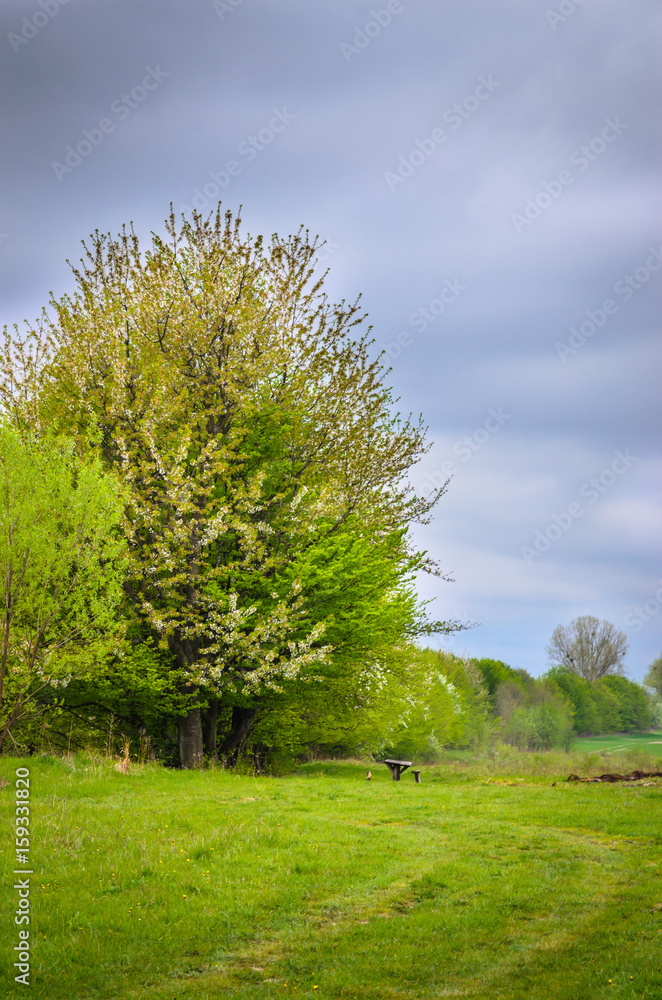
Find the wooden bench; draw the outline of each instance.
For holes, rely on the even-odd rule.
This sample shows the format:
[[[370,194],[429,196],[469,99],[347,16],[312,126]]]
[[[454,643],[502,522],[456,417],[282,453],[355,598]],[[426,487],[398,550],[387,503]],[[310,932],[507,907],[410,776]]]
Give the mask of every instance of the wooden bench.
[[[412,765],[412,761],[407,761],[391,759],[387,759],[383,761],[387,766],[391,772],[394,781],[399,781],[401,773]]]

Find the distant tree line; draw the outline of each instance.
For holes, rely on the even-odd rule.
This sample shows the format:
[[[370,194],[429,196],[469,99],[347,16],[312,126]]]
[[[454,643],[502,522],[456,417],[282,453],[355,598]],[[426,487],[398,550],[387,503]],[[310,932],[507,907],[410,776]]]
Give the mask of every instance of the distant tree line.
[[[495,716],[501,720],[501,734],[504,740],[523,749],[544,749],[554,746],[569,746],[574,736],[643,731],[653,724],[654,716],[650,698],[642,686],[620,675],[612,674],[589,680],[579,676],[569,666],[554,666],[541,679],[535,679],[522,670],[514,670],[502,662],[486,659],[476,661],[489,689]]]
[[[569,749],[577,736],[643,731],[660,721],[655,712],[656,693],[622,676],[612,674],[591,682],[558,665],[539,678],[494,659],[472,659],[444,651],[406,646],[383,650],[382,659],[368,670],[328,674],[306,683],[293,681],[261,698],[250,729],[231,752],[213,755],[223,763],[261,773],[279,773],[289,770],[298,760],[340,757],[395,757],[433,762],[449,749],[489,750],[504,742],[525,751],[543,751],[554,748]],[[72,679],[67,686],[40,693],[42,713],[26,719],[15,735],[23,749],[63,752],[91,747],[115,750],[128,738],[133,754],[175,765],[180,764],[177,722],[181,708],[177,690],[163,681],[166,676],[140,651],[120,662],[111,659],[106,673],[92,681]],[[235,704],[222,704],[217,719],[220,734],[229,731]]]

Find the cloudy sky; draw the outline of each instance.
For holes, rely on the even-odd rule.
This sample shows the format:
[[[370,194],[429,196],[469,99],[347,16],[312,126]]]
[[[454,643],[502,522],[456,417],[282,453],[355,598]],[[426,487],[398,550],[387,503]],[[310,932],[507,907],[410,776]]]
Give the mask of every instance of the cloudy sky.
[[[442,644],[459,652],[498,658],[536,674],[546,669],[546,645],[555,626],[587,613],[608,619],[629,634],[629,675],[638,680],[662,649],[662,561],[660,557],[660,293],[662,281],[660,178],[659,53],[662,11],[656,0],[159,0],[3,0],[0,12],[4,106],[0,259],[5,323],[36,317],[51,290],[58,296],[72,287],[65,258],[78,259],[81,239],[95,229],[114,232],[131,219],[141,235],[160,230],[170,202],[179,210],[242,206],[246,227],[253,234],[289,233],[304,225],[327,241],[330,294],[341,299],[362,294],[379,350],[386,350],[400,410],[424,413],[433,447],[413,473],[417,487],[453,477],[431,526],[417,529],[417,540],[456,578],[453,584],[425,578],[419,586],[436,617],[472,619],[481,625]]]

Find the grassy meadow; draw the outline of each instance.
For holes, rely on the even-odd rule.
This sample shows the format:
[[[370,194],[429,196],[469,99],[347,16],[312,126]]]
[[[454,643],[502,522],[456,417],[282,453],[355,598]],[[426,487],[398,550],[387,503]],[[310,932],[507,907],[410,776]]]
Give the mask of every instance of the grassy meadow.
[[[61,1000],[120,997],[124,1000],[263,999],[289,996],[389,1000],[459,996],[479,1000],[586,1000],[662,998],[662,778],[631,785],[567,784],[568,773],[601,773],[614,758],[607,753],[505,754],[489,759],[456,754],[440,765],[424,767],[420,786],[409,771],[395,784],[384,765],[372,764],[370,783],[360,762],[314,762],[283,778],[256,777],[217,770],[182,772],[144,763],[122,774],[109,759],[85,757],[0,759],[5,872],[15,868],[11,829],[15,767],[30,768],[32,818],[32,997]],[[12,981],[15,895],[10,874],[2,887],[3,996],[21,995],[24,987]],[[619,768],[645,767],[660,763],[637,749],[619,752]]]
[[[591,754],[602,754],[605,758],[639,749],[652,756],[662,757],[662,733],[630,733],[628,734],[589,737],[576,740],[575,749],[580,752]],[[662,762],[658,760],[655,767],[650,769],[662,770]],[[616,766],[620,767],[619,761],[615,759],[611,762]]]

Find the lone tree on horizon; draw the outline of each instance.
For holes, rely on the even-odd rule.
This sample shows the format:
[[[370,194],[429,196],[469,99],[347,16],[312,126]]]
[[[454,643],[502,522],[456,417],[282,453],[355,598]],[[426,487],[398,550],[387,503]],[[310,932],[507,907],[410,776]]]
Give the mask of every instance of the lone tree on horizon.
[[[558,625],[553,632],[548,650],[549,659],[552,664],[566,667],[579,676],[589,681],[596,680],[608,674],[624,674],[625,670],[623,662],[628,646],[627,636],[610,622],[589,615],[576,618],[567,626]]]

